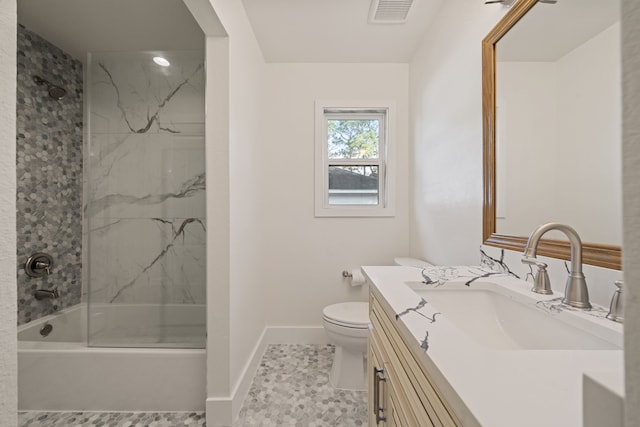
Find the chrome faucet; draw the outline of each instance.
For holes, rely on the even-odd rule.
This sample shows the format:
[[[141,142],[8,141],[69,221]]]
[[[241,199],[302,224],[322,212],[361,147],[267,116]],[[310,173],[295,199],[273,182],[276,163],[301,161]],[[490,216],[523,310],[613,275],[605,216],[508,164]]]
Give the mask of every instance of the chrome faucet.
[[[34,296],[36,300],[41,300],[46,298],[50,299],[54,299],[59,298],[59,294],[57,288],[55,288],[51,290],[43,289],[38,289],[34,291]]]
[[[548,223],[540,226],[535,229],[530,236],[524,250],[523,263],[532,263],[532,259],[536,259],[537,248],[540,239],[547,231],[556,230],[563,232],[569,238],[570,246],[571,270],[568,277],[565,289],[565,295],[562,301],[563,304],[578,308],[587,309],[591,308],[585,277],[582,271],[582,245],[580,237],[574,229],[570,226],[558,223]]]

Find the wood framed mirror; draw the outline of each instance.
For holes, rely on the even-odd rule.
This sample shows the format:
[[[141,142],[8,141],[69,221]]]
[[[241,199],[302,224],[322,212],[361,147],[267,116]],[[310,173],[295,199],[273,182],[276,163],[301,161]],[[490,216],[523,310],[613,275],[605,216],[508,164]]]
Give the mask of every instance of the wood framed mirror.
[[[619,96],[619,58],[614,57],[619,46],[619,0],[561,0],[555,4],[533,0],[517,0],[482,42],[483,130],[483,173],[484,177],[483,244],[523,252],[529,235],[537,225],[547,222],[563,222],[575,228],[583,240],[583,263],[621,270],[621,158],[620,113],[614,96]],[[574,69],[566,83],[559,84],[556,76],[552,102],[523,98],[528,93],[537,98],[538,88],[529,86],[533,69],[514,68],[514,62],[545,66],[553,62],[554,71],[567,66],[568,59],[559,60],[542,57],[540,52],[510,60],[508,52],[524,53],[536,50],[546,42],[551,46],[562,45],[565,34],[571,37],[585,31],[585,41],[572,41],[573,47],[565,49],[562,58],[568,57],[571,51],[571,66],[576,67],[576,57],[583,54],[586,46],[592,49],[582,60],[589,60],[589,66]],[[598,84],[609,84],[600,90],[587,80],[580,83],[589,89],[588,95],[611,96],[611,100],[591,102],[574,93],[569,96],[557,94],[599,67]],[[537,254],[567,260],[571,257],[568,241],[552,236],[540,242]],[[547,124],[554,122],[555,127],[580,127],[584,134],[574,137],[566,134],[550,136]],[[585,29],[575,16],[605,16],[597,28]],[[582,153],[590,139],[600,139],[606,152]],[[525,34],[536,42],[513,47],[512,40]],[[521,99],[503,101],[497,93],[503,89],[502,93],[521,93]],[[523,117],[529,128],[513,130],[514,117]],[[511,70],[511,87],[496,78],[498,74],[505,75],[504,70]],[[505,159],[504,151],[514,151],[520,154],[520,162]],[[523,177],[506,177],[506,169],[521,169]],[[539,208],[542,214],[537,219],[522,217]],[[572,2],[589,9],[578,12],[569,9]],[[531,111],[515,111],[519,105],[538,106]],[[548,109],[559,113],[557,118],[543,119]],[[510,185],[528,196],[504,191],[504,187]],[[551,211],[553,207],[563,203],[569,206],[559,213]],[[561,188],[565,181],[576,181],[574,189]],[[575,117],[574,110],[588,110],[590,115]],[[546,17],[537,18],[540,27],[536,29],[534,15],[547,13]],[[584,176],[572,170],[573,165],[586,170]],[[601,195],[595,191],[604,181],[607,185]],[[613,10],[601,11],[602,4],[613,5]],[[617,48],[603,45],[604,38],[609,43],[617,43]],[[592,129],[582,124],[596,121],[597,125]],[[546,180],[548,187],[539,189],[535,186]],[[564,141],[572,147],[556,150]],[[547,200],[543,198],[550,192],[559,193]],[[504,200],[514,199],[508,210]],[[541,176],[532,174],[537,169],[543,169]],[[579,100],[575,106],[566,102]],[[507,227],[506,217],[512,220]],[[573,217],[567,212],[574,209]],[[519,228],[511,226],[517,221]]]

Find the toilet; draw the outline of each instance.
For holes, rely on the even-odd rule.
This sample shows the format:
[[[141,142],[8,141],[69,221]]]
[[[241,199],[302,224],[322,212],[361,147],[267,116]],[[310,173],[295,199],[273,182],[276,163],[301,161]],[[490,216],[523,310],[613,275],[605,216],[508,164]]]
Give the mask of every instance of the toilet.
[[[323,310],[323,325],[330,342],[335,345],[334,359],[329,377],[331,385],[337,389],[366,390],[366,361],[369,315],[369,304],[365,302],[345,302],[327,306]]]
[[[369,304],[365,302],[344,302],[327,306],[323,310],[323,325],[330,342],[335,345],[335,354],[329,377],[331,385],[336,389],[357,390],[367,390],[366,362],[369,316]],[[433,265],[424,261],[411,258],[394,258],[396,265],[424,268]]]

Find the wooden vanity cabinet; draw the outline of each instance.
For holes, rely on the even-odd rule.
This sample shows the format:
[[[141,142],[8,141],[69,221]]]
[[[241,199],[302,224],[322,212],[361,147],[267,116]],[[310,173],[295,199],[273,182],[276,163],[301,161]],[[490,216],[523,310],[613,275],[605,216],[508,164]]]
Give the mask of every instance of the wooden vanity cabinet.
[[[369,427],[407,426],[426,427],[457,427],[462,425],[434,385],[425,369],[414,356],[402,337],[396,325],[397,320],[383,308],[386,303],[377,295],[375,290],[370,291],[370,316],[368,357]]]

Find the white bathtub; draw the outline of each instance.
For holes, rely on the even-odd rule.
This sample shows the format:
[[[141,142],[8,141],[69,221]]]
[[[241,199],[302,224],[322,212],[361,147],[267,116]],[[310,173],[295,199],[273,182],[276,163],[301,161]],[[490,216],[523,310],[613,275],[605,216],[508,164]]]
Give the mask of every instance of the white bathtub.
[[[18,330],[18,378],[19,410],[66,411],[204,411],[206,396],[206,355],[204,349],[110,348],[88,347],[86,343],[86,305],[78,305],[22,326]],[[119,321],[123,331],[133,326],[145,346],[153,346],[151,334],[142,334],[145,329],[151,328],[154,335],[160,330],[161,340],[180,332],[201,333],[204,326],[205,306],[168,306],[159,311],[158,306],[130,305],[92,307],[92,330],[99,339],[106,327],[115,332]],[[54,327],[47,337],[41,337],[40,330],[46,323]],[[161,327],[156,323],[160,316],[166,323]],[[97,339],[98,345],[107,345],[107,340]],[[134,345],[134,340],[123,345]]]

